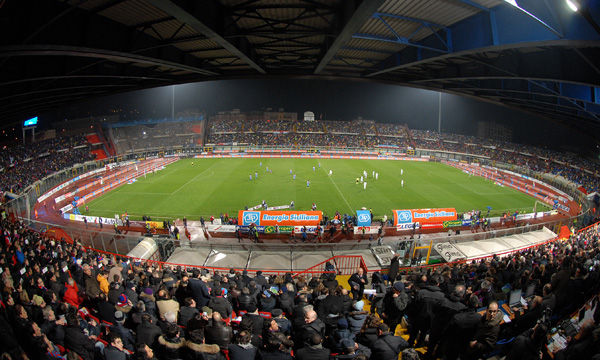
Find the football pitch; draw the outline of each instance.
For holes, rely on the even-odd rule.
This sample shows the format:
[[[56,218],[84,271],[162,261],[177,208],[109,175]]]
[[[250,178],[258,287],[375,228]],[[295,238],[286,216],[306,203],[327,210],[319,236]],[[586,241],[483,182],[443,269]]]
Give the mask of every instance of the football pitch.
[[[379,219],[385,214],[391,219],[393,209],[434,208],[455,207],[459,213],[479,209],[485,214],[489,205],[492,209],[490,215],[499,215],[506,211],[523,210],[531,213],[536,199],[512,189],[496,185],[491,181],[475,176],[469,176],[458,169],[438,163],[428,162],[369,160],[258,158],[248,159],[220,158],[216,159],[182,159],[153,174],[142,177],[132,184],[126,184],[88,203],[91,215],[110,217],[128,212],[132,219],[141,219],[142,215],[150,216],[155,220],[182,218],[186,216],[190,220],[198,220],[202,215],[206,219],[212,215],[218,217],[220,213],[227,213],[232,217],[237,217],[238,211],[261,204],[263,200],[270,206],[288,205],[294,200],[296,210],[310,210],[312,203],[331,218],[336,212],[352,214],[364,207],[372,209],[375,219]],[[355,179],[362,177],[367,171],[366,187]],[[373,172],[378,173],[378,179],[373,178]]]

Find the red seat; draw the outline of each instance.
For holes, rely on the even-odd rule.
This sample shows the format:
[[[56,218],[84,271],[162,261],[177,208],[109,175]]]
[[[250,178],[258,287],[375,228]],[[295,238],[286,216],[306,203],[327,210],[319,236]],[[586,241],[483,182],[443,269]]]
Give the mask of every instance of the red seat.
[[[59,350],[61,354],[61,355],[65,355],[66,353],[66,351],[64,347],[58,344],[55,344],[55,345]]]

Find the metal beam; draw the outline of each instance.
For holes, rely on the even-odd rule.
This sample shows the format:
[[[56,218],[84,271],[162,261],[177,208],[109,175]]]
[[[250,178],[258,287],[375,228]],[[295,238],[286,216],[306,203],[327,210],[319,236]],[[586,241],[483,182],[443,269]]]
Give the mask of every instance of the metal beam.
[[[314,71],[314,74],[319,74],[327,65],[340,49],[350,41],[352,37],[367,21],[377,10],[380,6],[384,4],[386,0],[363,0],[354,12],[331,46],[329,47]],[[348,0],[342,3],[350,3],[350,1]]]
[[[105,50],[71,46],[49,45],[20,45],[18,46],[8,46],[0,48],[0,57],[25,56],[68,56],[90,58],[100,59],[123,62],[139,63],[172,68],[176,70],[191,72],[204,75],[216,76],[220,74],[214,72],[195,67],[185,65],[160,59],[153,58],[127,53]]]
[[[245,53],[239,49],[193,15],[171,1],[163,0],[147,0],[147,2],[160,9],[168,14],[173,16],[180,21],[187,24],[194,29],[208,37],[211,40],[217,43],[232,54],[239,58],[257,71],[262,74],[266,74],[266,71],[253,60]]]

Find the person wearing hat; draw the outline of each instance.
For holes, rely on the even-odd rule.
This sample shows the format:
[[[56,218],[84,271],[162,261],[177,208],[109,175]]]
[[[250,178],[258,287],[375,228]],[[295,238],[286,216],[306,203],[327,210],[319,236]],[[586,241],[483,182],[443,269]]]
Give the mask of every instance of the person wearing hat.
[[[286,335],[291,335],[292,325],[290,320],[286,318],[282,310],[277,308],[271,311],[272,317],[277,323],[280,332],[284,333]]]
[[[259,301],[258,305],[259,311],[266,312],[270,312],[275,308],[276,304],[276,300],[274,296],[273,296],[275,291],[276,294],[277,290],[271,291],[271,289],[267,289],[265,290],[264,290]]]
[[[360,354],[364,354],[368,360],[370,358],[371,352],[368,348],[350,339],[342,339],[340,342],[340,346],[341,352],[331,358],[333,360],[343,360],[356,358],[355,357]]]
[[[336,329],[330,337],[326,343],[326,347],[330,349],[333,353],[339,353],[341,350],[341,341],[344,339],[349,339],[356,342],[356,336],[348,329],[349,325],[348,321],[344,318],[340,318],[335,325]]]
[[[109,284],[108,301],[112,303],[112,304],[116,304],[119,300],[119,298],[123,293],[124,295],[124,289],[121,284],[121,283],[114,281]]]
[[[42,296],[37,295],[33,295],[32,300],[31,312],[32,314],[32,320],[39,324],[42,321],[43,317],[42,310],[46,305],[46,304]]]
[[[391,332],[395,333],[396,328],[404,315],[407,307],[410,303],[410,299],[405,290],[404,282],[398,281],[393,284],[391,289],[386,292],[382,304],[382,317],[384,321],[388,326]]]
[[[380,360],[397,360],[400,352],[404,349],[408,347],[408,342],[401,337],[395,336],[389,331],[390,329],[388,325],[384,323],[378,324],[378,338],[371,344],[372,358]]]
[[[126,314],[130,312],[133,306],[133,305],[130,300],[129,300],[125,294],[121,294],[118,299],[118,301],[116,305],[115,306],[115,311],[120,311],[124,314]]]
[[[145,306],[145,311],[149,314],[157,318],[158,317],[157,313],[156,302],[152,288],[148,287],[147,286],[139,296],[139,300],[143,302]]]
[[[353,311],[348,314],[347,319],[349,325],[348,328],[353,334],[358,334],[360,331],[367,317],[368,312],[363,310],[364,306],[364,301],[362,300],[356,302],[353,306]]]
[[[131,351],[134,351],[135,338],[132,333],[130,329],[124,327],[123,324],[126,318],[124,312],[117,310],[114,315],[116,322],[109,327],[111,335],[113,333],[117,334],[122,341],[122,346]]]

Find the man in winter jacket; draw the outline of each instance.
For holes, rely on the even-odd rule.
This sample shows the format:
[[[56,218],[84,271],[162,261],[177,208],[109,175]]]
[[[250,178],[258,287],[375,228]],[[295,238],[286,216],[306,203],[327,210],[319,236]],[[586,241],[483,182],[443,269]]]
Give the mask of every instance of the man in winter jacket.
[[[389,331],[389,327],[384,323],[378,325],[378,339],[374,341],[370,348],[371,348],[372,352],[371,358],[381,360],[397,360],[400,352],[404,349],[408,347],[408,342],[401,337],[395,336]]]
[[[476,330],[475,334],[469,343],[466,353],[461,355],[461,359],[469,360],[470,359],[478,359],[488,352],[492,350],[495,345],[499,335],[500,329],[500,325],[503,316],[497,302],[491,302],[486,311],[485,315],[481,320]]]

